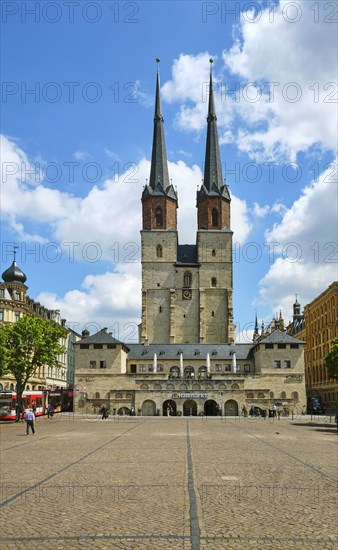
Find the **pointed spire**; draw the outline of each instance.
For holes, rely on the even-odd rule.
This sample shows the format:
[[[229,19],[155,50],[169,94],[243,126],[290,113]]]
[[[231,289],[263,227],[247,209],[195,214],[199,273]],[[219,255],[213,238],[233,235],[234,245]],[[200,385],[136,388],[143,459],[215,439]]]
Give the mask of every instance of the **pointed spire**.
[[[204,172],[204,193],[215,195],[222,195],[229,199],[230,199],[227,188],[223,181],[218,137],[217,118],[215,108],[212,69],[213,60],[210,58],[210,73],[209,94],[209,98],[207,122],[207,135],[205,159]]]
[[[150,177],[146,192],[147,193],[159,195],[167,195],[175,199],[177,198],[175,191],[169,180],[168,168],[164,132],[164,121],[162,113],[160,90],[160,82],[159,65],[160,59],[156,57],[157,67],[156,89],[153,140]]]
[[[259,336],[259,331],[257,315],[257,310],[255,310],[255,326],[253,334],[253,341],[254,341],[258,340]]]

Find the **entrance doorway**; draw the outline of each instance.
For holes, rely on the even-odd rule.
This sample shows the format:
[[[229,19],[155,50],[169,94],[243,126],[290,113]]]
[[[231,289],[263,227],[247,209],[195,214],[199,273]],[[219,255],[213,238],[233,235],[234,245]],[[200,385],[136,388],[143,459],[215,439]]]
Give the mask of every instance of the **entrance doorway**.
[[[207,400],[204,405],[204,414],[207,416],[217,416],[219,413],[219,407],[215,400],[213,400],[209,399],[211,400]]]
[[[150,400],[147,400],[143,402],[142,407],[142,416],[155,416],[156,414],[156,405],[154,401]]]
[[[183,415],[186,416],[197,416],[197,405],[195,401],[193,400],[188,400],[184,402],[183,407]]]
[[[227,400],[225,404],[225,415],[228,416],[238,416],[238,403],[234,400]]]
[[[162,411],[163,416],[167,416],[168,414],[168,406],[170,409],[170,416],[176,416],[177,408],[176,402],[173,400],[167,400],[163,402],[163,406]]]

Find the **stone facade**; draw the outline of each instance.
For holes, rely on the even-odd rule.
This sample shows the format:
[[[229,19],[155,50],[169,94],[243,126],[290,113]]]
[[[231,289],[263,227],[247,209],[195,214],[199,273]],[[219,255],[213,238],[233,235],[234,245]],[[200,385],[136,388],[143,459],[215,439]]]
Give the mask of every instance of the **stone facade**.
[[[277,402],[279,406],[297,414],[304,412],[306,404],[303,352],[305,344],[277,330],[254,344],[203,344],[187,345],[169,344],[153,345],[131,344],[127,346],[117,341],[104,330],[95,335],[85,338],[76,343],[76,379],[77,395],[75,406],[77,411],[97,412],[103,403],[115,414],[129,414],[132,408],[136,414],[165,415],[170,404],[172,414],[190,415],[207,414],[240,415],[243,404],[258,406],[262,409],[269,409]]]

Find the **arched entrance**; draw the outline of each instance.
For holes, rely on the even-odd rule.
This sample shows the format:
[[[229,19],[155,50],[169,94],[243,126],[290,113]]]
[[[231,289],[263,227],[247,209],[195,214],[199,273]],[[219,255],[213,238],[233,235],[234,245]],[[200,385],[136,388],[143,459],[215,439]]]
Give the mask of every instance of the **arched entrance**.
[[[217,416],[219,412],[219,407],[215,400],[210,400],[207,400],[204,405],[204,414],[207,416]]]
[[[193,400],[188,400],[184,402],[183,407],[183,415],[186,416],[197,416],[197,405],[195,401]]]
[[[228,416],[238,416],[238,403],[234,400],[229,400],[227,401],[226,401],[224,409],[225,409],[225,415]]]
[[[142,407],[142,416],[155,416],[156,414],[156,405],[154,401],[150,400],[147,400],[143,402]]]
[[[163,406],[162,411],[163,416],[168,416],[168,406],[170,409],[170,416],[176,416],[177,409],[176,402],[173,400],[167,400],[163,402]]]
[[[118,415],[122,415],[122,416],[126,415],[130,415],[130,409],[128,407],[124,406],[122,407],[120,407],[117,412]]]

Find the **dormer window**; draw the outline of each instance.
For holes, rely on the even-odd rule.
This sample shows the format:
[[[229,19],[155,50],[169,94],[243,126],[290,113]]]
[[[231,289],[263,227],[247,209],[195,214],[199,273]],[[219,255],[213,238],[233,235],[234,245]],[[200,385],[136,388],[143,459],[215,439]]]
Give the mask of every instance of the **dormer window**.
[[[156,227],[162,227],[163,225],[163,212],[161,207],[159,206],[158,206],[155,211],[155,219]]]

